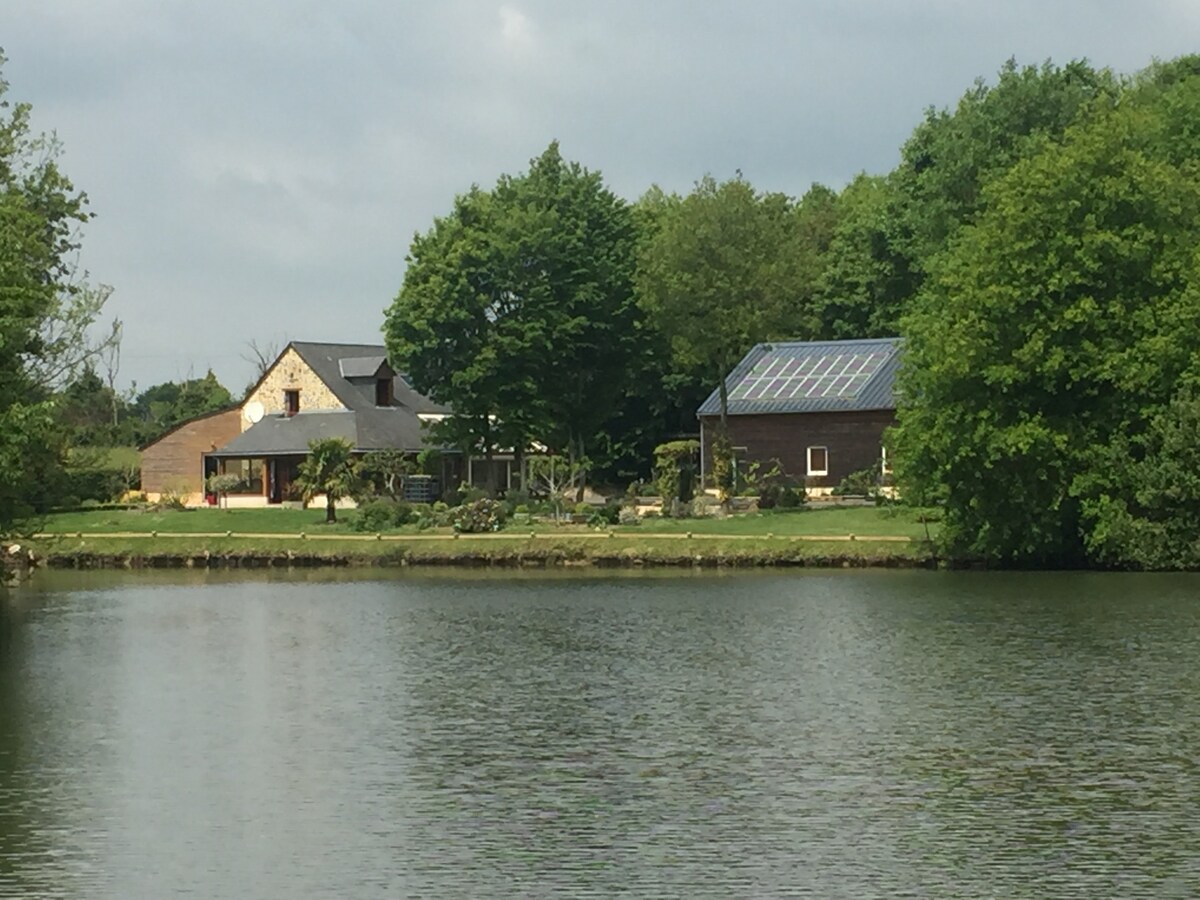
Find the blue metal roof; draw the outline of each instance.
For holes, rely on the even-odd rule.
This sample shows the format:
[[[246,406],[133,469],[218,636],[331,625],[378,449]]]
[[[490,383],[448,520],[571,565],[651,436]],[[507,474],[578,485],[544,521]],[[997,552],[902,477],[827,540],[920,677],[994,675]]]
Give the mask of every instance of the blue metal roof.
[[[894,383],[900,360],[898,337],[844,341],[802,342],[784,342],[755,345],[725,379],[729,400],[728,411],[730,415],[880,410],[895,409]],[[719,390],[714,390],[697,411],[697,416],[715,416],[720,414]]]

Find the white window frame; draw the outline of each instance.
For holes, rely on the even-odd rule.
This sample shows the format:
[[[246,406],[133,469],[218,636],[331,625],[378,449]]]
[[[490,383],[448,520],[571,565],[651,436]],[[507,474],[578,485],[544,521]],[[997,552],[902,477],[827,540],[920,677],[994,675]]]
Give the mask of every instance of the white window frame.
[[[881,475],[886,476],[891,475],[893,470],[888,458],[888,454],[886,446],[881,446]]]
[[[808,447],[806,451],[807,476],[821,476],[828,475],[829,451],[827,446],[816,445]],[[813,467],[813,450],[820,450],[824,452],[825,458],[825,468],[818,470]]]

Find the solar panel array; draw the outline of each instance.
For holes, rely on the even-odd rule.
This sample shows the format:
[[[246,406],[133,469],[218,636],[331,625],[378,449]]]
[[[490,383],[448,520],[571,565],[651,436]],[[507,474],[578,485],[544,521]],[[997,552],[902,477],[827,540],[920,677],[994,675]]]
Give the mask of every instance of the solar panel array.
[[[889,351],[881,350],[873,352],[831,352],[827,354],[808,353],[801,356],[767,353],[730,393],[730,400],[779,400],[853,398],[863,389],[889,356]]]

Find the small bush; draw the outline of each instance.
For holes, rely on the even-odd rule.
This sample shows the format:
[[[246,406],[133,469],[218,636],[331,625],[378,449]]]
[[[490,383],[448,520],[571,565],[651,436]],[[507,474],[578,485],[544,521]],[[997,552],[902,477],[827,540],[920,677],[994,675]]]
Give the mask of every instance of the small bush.
[[[619,524],[626,525],[636,525],[640,524],[641,518],[634,507],[629,506],[619,508],[618,520]]]
[[[781,490],[778,499],[778,508],[783,509],[791,509],[798,508],[806,502],[806,494],[804,488],[790,485],[786,485]],[[760,495],[760,509],[762,500]]]
[[[513,489],[506,492],[503,501],[506,509],[510,515],[524,507],[524,511],[528,512],[529,506],[532,502],[532,498],[529,491],[518,489]]]
[[[622,508],[617,504],[609,503],[602,507],[593,507],[587,523],[593,527],[602,527],[618,524]]]
[[[831,493],[836,496],[856,495],[873,496],[878,492],[878,474],[875,469],[869,468],[854,472],[844,478],[837,486],[833,488]]]
[[[505,519],[503,504],[486,497],[462,505],[452,511],[452,525],[457,533],[485,533],[499,531],[503,526]]]
[[[458,492],[460,500],[459,505],[471,504],[484,499],[491,499],[491,494],[486,488],[474,486],[464,483],[459,486]]]
[[[409,524],[417,518],[411,504],[386,498],[378,498],[361,505],[352,521],[352,526],[356,531],[375,532],[387,530]]]

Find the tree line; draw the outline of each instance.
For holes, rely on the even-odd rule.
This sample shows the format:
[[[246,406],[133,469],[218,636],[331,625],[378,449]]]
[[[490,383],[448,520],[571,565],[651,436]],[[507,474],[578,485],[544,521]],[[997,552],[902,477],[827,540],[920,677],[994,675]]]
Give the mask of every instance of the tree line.
[[[900,162],[889,174],[860,174],[839,189],[815,184],[795,196],[758,189],[739,173],[725,180],[704,176],[685,194],[650,188],[632,203],[612,193],[599,173],[567,159],[554,142],[521,173],[468,189],[410,245],[403,283],[383,319],[391,362],[421,390],[457,411],[438,426],[439,438],[484,454],[539,445],[588,464],[593,478],[615,483],[646,476],[658,443],[695,432],[695,408],[754,342],[902,336],[904,349],[897,425],[889,439],[891,460],[906,498],[942,507],[944,553],[1009,565],[1083,564],[1155,568],[1200,565],[1200,475],[1196,475],[1200,289],[1197,273],[1200,190],[1200,57],[1186,56],[1125,76],[1086,63],[1005,64],[992,82],[976,81],[951,109],[929,109],[900,149]],[[85,373],[88,355],[67,353],[55,334],[96,318],[104,294],[79,283],[70,265],[87,201],[58,170],[51,143],[28,132],[28,107],[17,104],[0,125],[0,515],[32,500],[27,485],[61,456],[61,389]]]
[[[590,461],[593,474],[612,481],[643,474],[658,442],[695,430],[694,410],[754,342],[901,336],[905,342],[897,425],[889,437],[899,484],[908,498],[944,508],[943,552],[1008,565],[1096,564],[1154,568],[1200,565],[1200,475],[1192,464],[1200,439],[1196,384],[1200,355],[1197,193],[1200,189],[1200,58],[1189,55],[1126,77],[1085,63],[1003,66],[994,82],[976,81],[952,109],[929,109],[900,150],[900,163],[887,175],[860,174],[839,190],[814,184],[797,198],[756,189],[739,173],[724,182],[706,176],[683,196],[653,187],[633,203],[615,196],[598,173],[563,158],[555,142],[521,174],[502,177],[493,189],[472,187],[410,245],[402,287],[385,315],[385,337],[394,362],[411,374],[417,387],[462,413],[442,426],[445,439],[485,452],[540,444]]]

